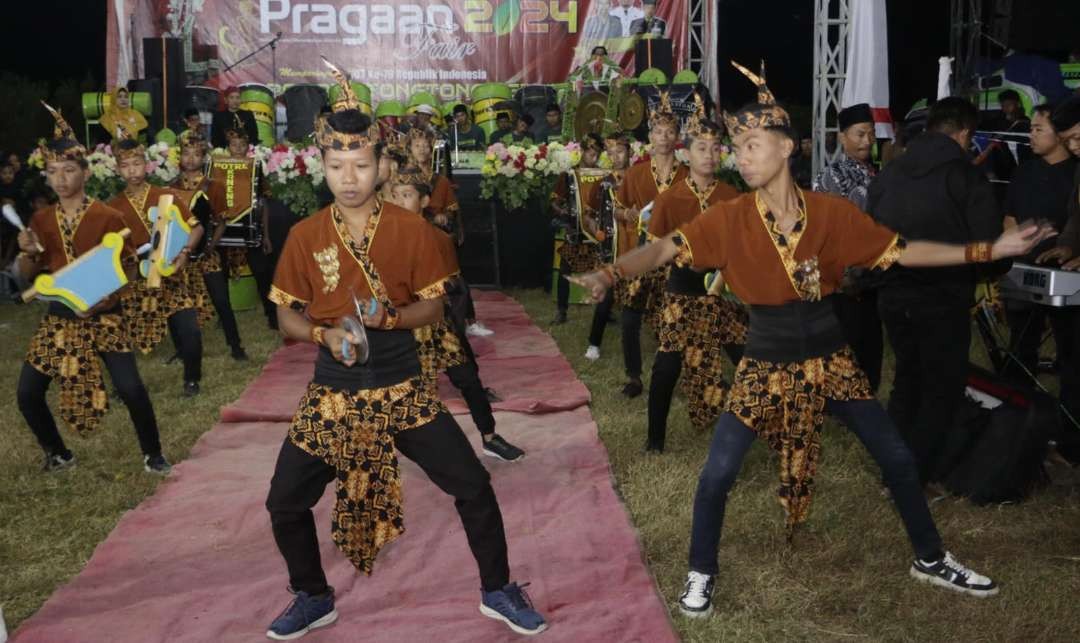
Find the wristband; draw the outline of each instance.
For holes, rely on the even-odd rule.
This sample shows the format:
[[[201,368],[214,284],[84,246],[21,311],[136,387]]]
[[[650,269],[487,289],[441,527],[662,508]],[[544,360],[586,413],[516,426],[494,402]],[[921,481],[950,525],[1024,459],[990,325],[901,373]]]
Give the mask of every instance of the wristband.
[[[324,341],[325,327],[318,325],[312,325],[310,332],[310,338],[313,343],[320,346],[325,346]]]
[[[384,318],[380,327],[385,330],[391,330],[395,328],[399,322],[399,315],[395,308],[391,307],[386,307],[384,310]]]
[[[992,261],[992,243],[983,241],[970,243],[965,246],[965,263],[987,263]]]
[[[617,281],[617,273],[612,264],[603,264],[597,271],[606,276],[609,281],[609,287],[613,287]]]

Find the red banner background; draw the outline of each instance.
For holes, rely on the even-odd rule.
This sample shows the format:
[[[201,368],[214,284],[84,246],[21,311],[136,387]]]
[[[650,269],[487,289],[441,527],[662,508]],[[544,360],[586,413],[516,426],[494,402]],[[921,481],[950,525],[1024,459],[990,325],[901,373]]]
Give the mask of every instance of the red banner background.
[[[418,91],[430,91],[445,100],[466,96],[471,85],[486,82],[542,84],[561,82],[596,44],[605,44],[629,75],[633,73],[633,38],[614,37],[619,25],[607,14],[620,0],[386,0],[374,3],[357,0],[328,0],[304,3],[298,0],[109,0],[108,74],[111,84],[141,76],[142,37],[177,36],[185,41],[187,71],[193,82],[221,87],[247,82],[272,84],[275,75],[269,48],[226,72],[222,71],[282,33],[276,48],[277,79],[280,86],[304,83],[328,84],[329,78],[318,56],[323,55],[345,67],[355,80],[370,85],[375,101],[392,98],[403,99]],[[681,69],[686,50],[688,0],[658,0],[656,15],[667,21],[667,37],[673,39],[675,66]],[[633,0],[631,6],[640,8],[641,0]]]

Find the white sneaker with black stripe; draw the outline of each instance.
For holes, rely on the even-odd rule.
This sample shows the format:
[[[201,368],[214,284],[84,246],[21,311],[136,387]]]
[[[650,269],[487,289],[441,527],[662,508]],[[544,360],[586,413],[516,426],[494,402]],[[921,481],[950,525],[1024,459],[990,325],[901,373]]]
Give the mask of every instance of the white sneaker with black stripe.
[[[997,594],[999,589],[996,583],[989,578],[979,574],[959,563],[950,553],[946,552],[942,559],[935,561],[925,561],[918,559],[914,561],[910,570],[910,575],[917,580],[955,591],[978,597],[989,597]]]
[[[690,570],[685,583],[684,590],[679,599],[679,609],[685,615],[692,618],[702,618],[708,616],[712,610],[711,601],[714,585],[714,576]]]

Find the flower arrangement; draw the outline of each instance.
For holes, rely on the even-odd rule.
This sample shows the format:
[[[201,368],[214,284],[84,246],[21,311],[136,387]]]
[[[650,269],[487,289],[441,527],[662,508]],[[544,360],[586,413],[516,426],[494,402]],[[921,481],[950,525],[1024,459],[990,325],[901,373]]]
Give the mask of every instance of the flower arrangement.
[[[481,170],[481,198],[497,197],[505,207],[511,210],[520,209],[529,198],[549,194],[558,176],[568,172],[579,164],[581,159],[581,148],[575,141],[567,144],[552,143],[533,146],[505,145],[499,142],[488,148]]]
[[[160,187],[168,187],[180,174],[179,157],[179,146],[170,147],[167,143],[159,142],[148,147],[146,152],[147,160],[147,182]]]
[[[273,196],[286,204],[292,211],[301,216],[306,216],[314,212],[318,207],[318,190],[325,180],[325,176],[321,153],[318,147],[312,145],[305,147],[296,147],[280,144],[268,151],[262,164],[263,172],[268,182]]]
[[[117,163],[112,153],[111,146],[106,144],[99,144],[87,155],[86,159],[89,166],[90,175],[85,186],[85,191],[90,197],[104,201],[110,199],[124,188],[124,182],[117,172]]]

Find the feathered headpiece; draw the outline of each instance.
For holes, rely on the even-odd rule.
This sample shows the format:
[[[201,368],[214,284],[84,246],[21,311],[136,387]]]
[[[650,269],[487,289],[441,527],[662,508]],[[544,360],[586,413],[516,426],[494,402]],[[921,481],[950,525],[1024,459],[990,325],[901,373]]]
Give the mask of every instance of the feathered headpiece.
[[[315,127],[315,140],[318,146],[323,149],[346,150],[357,150],[375,144],[378,139],[378,129],[370,128],[367,132],[355,134],[336,131],[331,125],[326,114],[321,114],[316,118]],[[360,112],[360,102],[352,88],[347,75],[338,67],[332,63],[326,57],[322,57],[323,62],[330,70],[331,75],[341,90],[337,98],[331,106],[332,112],[336,113],[352,110]]]
[[[649,111],[648,126],[650,130],[659,125],[664,124],[669,124],[677,129],[679,124],[679,117],[674,111],[671,104],[669,92],[660,91],[656,106]]]
[[[765,79],[765,67],[763,61],[760,75],[755,74],[732,60],[732,65],[757,86],[757,102],[759,106],[753,109],[743,110],[733,115],[724,112],[724,122],[730,135],[734,136],[753,129],[768,127],[785,127],[790,126],[790,117],[786,111],[777,104],[774,96],[767,86]]]
[[[113,155],[117,162],[130,158],[145,158],[146,148],[135,139],[127,129],[118,123],[112,145]]]
[[[714,123],[706,118],[706,111],[704,102],[700,95],[695,92],[694,97],[695,110],[690,116],[687,121],[684,130],[684,137],[688,139],[703,140],[720,140],[722,137],[722,133],[719,127]]]
[[[42,101],[42,105],[48,110],[55,120],[54,130],[52,140],[47,144],[39,147],[46,162],[67,160],[80,161],[86,157],[86,149],[77,139],[74,132],[59,111]]]

